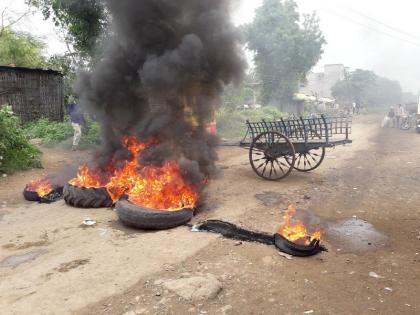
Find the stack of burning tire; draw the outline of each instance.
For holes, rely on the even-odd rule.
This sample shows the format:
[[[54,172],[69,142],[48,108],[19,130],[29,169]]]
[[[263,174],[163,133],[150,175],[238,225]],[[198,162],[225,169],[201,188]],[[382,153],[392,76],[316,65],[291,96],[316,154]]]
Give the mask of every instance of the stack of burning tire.
[[[186,223],[191,220],[198,200],[198,193],[194,187],[183,179],[181,168],[176,161],[168,161],[160,166],[142,166],[139,162],[139,155],[148,145],[140,142],[135,137],[126,137],[122,143],[131,154],[119,167],[111,163],[103,170],[85,165],[80,167],[77,177],[69,181],[64,190],[64,198],[66,203],[74,207],[93,208],[110,207],[114,205],[121,222],[128,226],[145,230],[157,230],[173,228]]]
[[[68,183],[64,189],[64,198],[66,203],[74,207],[83,208],[108,208],[114,205],[119,218],[122,223],[127,226],[145,230],[160,230],[173,228],[185,224],[191,220],[194,212],[192,208],[187,208],[171,210],[162,210],[145,207],[135,204],[129,200],[126,196],[114,203],[105,187],[79,187]]]

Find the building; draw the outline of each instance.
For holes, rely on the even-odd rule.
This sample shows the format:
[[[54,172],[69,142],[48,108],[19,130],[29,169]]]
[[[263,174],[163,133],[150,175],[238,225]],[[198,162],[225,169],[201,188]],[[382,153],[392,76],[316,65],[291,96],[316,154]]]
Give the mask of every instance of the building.
[[[54,121],[62,121],[64,116],[64,103],[63,80],[63,75],[59,72],[51,70],[37,69],[18,67],[0,66],[0,106],[6,104],[11,105],[15,114],[24,122],[35,120],[41,118],[47,118]]]
[[[332,89],[334,85],[341,81],[345,79],[346,68],[341,64],[330,64],[324,66],[324,72],[309,72],[307,76],[307,83],[301,87],[300,92],[307,95],[315,96],[321,98],[333,98],[332,93]]]

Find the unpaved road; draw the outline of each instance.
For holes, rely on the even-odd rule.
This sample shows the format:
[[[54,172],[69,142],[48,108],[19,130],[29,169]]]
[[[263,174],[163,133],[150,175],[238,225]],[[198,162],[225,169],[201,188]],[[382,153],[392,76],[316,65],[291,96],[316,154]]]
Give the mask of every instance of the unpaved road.
[[[328,233],[325,242],[330,251],[312,258],[287,260],[271,247],[225,240],[216,235],[191,233],[186,226],[164,232],[146,233],[125,228],[118,223],[115,213],[110,209],[88,210],[69,208],[61,201],[51,206],[25,203],[20,194],[25,182],[40,175],[40,171],[25,172],[0,180],[0,314],[123,314],[127,312],[142,314],[222,314],[223,310],[228,314],[345,314],[420,314],[419,288],[420,266],[420,135],[414,133],[379,129],[377,117],[359,117],[354,124],[353,145],[330,150],[323,165],[312,174],[293,173],[287,180],[276,183],[262,181],[250,169],[246,151],[238,148],[221,148],[219,165],[224,173],[210,184],[203,209],[194,219],[194,223],[211,218],[221,219],[255,229],[274,232],[282,219],[281,214],[288,203],[295,203],[308,220],[320,221],[326,226],[339,226],[341,220],[366,220],[387,238],[378,241],[362,238],[361,244],[347,242],[365,231],[348,230],[342,237]],[[182,300],[161,288],[156,280],[185,277],[208,272],[219,278],[224,288],[216,299],[196,304]],[[44,164],[49,172],[57,170],[67,161],[82,161],[87,154],[78,155],[47,149]],[[99,222],[94,228],[81,228],[81,223],[87,216]],[[369,277],[369,272],[374,272],[382,278]],[[266,195],[275,197],[267,201]]]

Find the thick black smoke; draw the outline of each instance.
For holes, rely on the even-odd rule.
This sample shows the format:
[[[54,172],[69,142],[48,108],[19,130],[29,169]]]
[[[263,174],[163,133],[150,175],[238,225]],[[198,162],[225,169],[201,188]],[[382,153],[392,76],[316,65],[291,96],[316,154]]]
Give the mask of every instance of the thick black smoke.
[[[212,120],[224,85],[241,79],[245,64],[241,50],[240,37],[237,29],[232,24],[229,12],[230,0],[106,0],[105,4],[111,17],[111,31],[104,55],[92,72],[80,74],[77,90],[82,106],[102,124],[104,148],[97,157],[110,158],[116,154],[123,159],[127,156],[121,146],[121,140],[124,135],[135,135],[144,141],[153,138],[159,139],[160,144],[152,148],[142,155],[142,163],[160,164],[167,160],[177,159],[188,174],[187,178],[194,182],[201,180],[203,176],[211,173],[217,156],[215,150],[217,141],[206,133],[204,126]],[[107,163],[106,159],[98,160]]]

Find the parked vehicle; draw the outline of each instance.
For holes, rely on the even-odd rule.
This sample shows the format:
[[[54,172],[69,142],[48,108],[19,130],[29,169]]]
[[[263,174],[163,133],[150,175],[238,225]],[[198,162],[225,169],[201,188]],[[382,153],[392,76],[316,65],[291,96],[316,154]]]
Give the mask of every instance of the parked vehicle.
[[[400,128],[402,130],[410,130],[411,128],[415,126],[417,127],[418,118],[416,117],[419,115],[412,113],[414,114],[409,114],[401,119]]]

